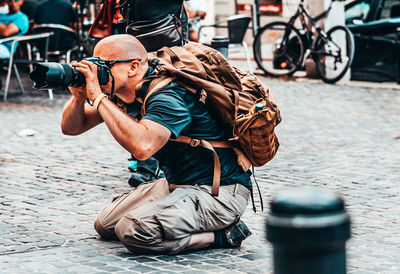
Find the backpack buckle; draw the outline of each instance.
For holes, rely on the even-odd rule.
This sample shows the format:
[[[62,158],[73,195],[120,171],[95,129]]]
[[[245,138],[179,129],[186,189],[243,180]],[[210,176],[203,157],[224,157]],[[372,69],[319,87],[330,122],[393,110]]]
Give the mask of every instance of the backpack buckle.
[[[200,143],[201,141],[197,139],[191,139],[189,143],[190,146],[195,147],[199,145],[200,145]]]
[[[207,92],[203,89],[201,89],[199,97],[199,102],[200,102],[204,104],[206,104]]]

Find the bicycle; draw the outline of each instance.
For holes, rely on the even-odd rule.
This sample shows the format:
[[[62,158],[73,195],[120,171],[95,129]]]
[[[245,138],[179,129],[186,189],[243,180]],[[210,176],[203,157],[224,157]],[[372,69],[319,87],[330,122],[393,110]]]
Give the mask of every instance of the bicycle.
[[[347,27],[338,25],[330,29],[326,32],[316,25],[316,22],[327,16],[332,6],[332,2],[328,9],[324,11],[319,15],[313,17],[308,13],[303,4],[304,0],[300,0],[296,13],[290,18],[289,22],[282,22],[278,21],[270,23],[259,29],[257,29],[254,41],[253,48],[255,60],[258,66],[268,75],[274,77],[287,76],[291,76],[300,68],[304,67],[306,59],[311,55],[315,62],[318,73],[324,82],[329,83],[335,83],[343,77],[351,65],[354,55],[354,39],[352,34]],[[297,18],[300,18],[302,29],[299,31],[294,25]]]

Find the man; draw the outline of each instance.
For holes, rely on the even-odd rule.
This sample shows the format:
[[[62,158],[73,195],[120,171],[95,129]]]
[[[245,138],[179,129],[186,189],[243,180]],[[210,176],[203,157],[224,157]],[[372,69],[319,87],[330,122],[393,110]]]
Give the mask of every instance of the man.
[[[48,0],[40,3],[37,7],[35,11],[34,22],[35,25],[42,24],[57,24],[66,26],[71,27],[76,27],[77,21],[77,15],[75,10],[70,2],[63,0]],[[62,50],[66,50],[71,48],[74,43],[72,39],[71,34],[67,31],[62,30],[60,34],[59,47]]]
[[[179,84],[172,82],[147,98],[145,115],[137,121],[122,112],[119,107],[107,98],[102,92],[112,94],[111,83],[100,87],[98,83],[96,65],[90,62],[84,61],[70,63],[86,76],[86,86],[79,88],[69,88],[73,96],[63,109],[62,128],[64,134],[78,135],[101,123],[105,122],[113,137],[129,152],[137,159],[144,160],[154,155],[164,171],[169,184],[187,186],[174,189],[170,194],[166,180],[162,179],[141,185],[136,189],[115,199],[112,204],[104,208],[95,223],[95,228],[103,238],[118,239],[131,251],[142,253],[153,253],[174,254],[187,250],[211,247],[238,247],[251,232],[239,219],[247,206],[251,185],[249,172],[243,172],[239,169],[234,152],[228,148],[216,149],[221,165],[221,183],[218,196],[211,196],[211,190],[213,171],[213,153],[208,150],[172,140],[181,135],[197,138],[220,140],[226,139],[225,133],[216,123],[215,119],[202,103]],[[94,55],[104,60],[108,60],[115,80],[114,94],[123,102],[128,113],[137,103],[136,99],[142,96],[147,88],[146,84],[136,91],[137,84],[144,78],[151,77],[153,69],[147,63],[147,52],[137,39],[129,35],[114,35],[101,40],[95,48]],[[94,102],[94,108],[84,102],[86,98]]]
[[[189,20],[188,24],[189,26],[189,40],[192,41],[199,42],[200,38],[199,31],[201,25],[200,21],[204,19],[207,14],[206,10],[207,8],[207,4],[205,0],[186,0],[185,2],[185,6],[188,14]]]
[[[186,11],[184,8],[182,10],[183,0],[136,0],[133,1],[134,5],[129,15],[129,23],[138,21],[151,20],[155,20],[160,19],[165,17],[169,14],[174,14],[177,18],[182,17],[182,25],[183,37],[186,42],[188,39],[188,23],[187,25],[188,17]]]
[[[20,11],[20,8],[23,3],[23,0],[13,0],[9,1],[5,1],[1,2],[0,7],[4,7],[8,6],[8,13],[0,13],[0,37],[3,38],[7,37],[23,35],[28,31],[29,27],[29,20],[27,16]],[[0,59],[5,59],[10,57],[11,51],[12,41],[0,44]],[[15,53],[16,48],[15,46],[14,51]]]
[[[32,23],[34,18],[35,12],[35,11],[39,3],[39,0],[24,0],[23,6],[22,4],[21,7],[21,12],[22,12],[27,15],[28,18],[31,23],[32,20]]]

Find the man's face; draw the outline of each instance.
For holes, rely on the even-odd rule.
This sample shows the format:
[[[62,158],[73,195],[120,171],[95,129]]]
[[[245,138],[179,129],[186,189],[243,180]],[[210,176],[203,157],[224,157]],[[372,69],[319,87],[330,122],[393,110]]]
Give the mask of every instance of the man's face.
[[[132,77],[133,63],[136,61],[130,61],[126,62],[116,63],[111,66],[111,74],[113,75],[115,83],[114,90],[114,94],[122,100],[127,103],[132,103],[135,99],[135,95],[134,88],[138,82],[136,78]],[[101,47],[97,48],[96,46],[93,56],[98,57],[103,60],[115,60],[108,52]],[[109,78],[109,82],[105,85],[101,86],[102,91],[110,94],[112,89],[112,77],[110,74]],[[130,58],[128,57],[120,60],[125,60]],[[136,69],[139,70],[139,68]]]
[[[23,3],[23,0],[13,0],[9,1],[7,0],[6,3],[8,4],[9,8],[9,12],[10,14],[15,13],[20,11],[20,8]]]

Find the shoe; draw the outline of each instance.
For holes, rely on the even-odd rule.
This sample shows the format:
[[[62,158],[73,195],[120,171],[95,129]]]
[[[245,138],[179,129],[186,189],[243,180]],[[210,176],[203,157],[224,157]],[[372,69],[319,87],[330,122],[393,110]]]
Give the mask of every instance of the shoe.
[[[127,159],[129,160],[128,169],[132,172],[136,172],[137,170],[137,160],[135,160],[131,158],[132,159]]]
[[[165,178],[164,173],[160,169],[158,165],[158,161],[152,157],[148,159],[143,161],[139,161],[132,157],[129,159],[128,169],[133,173],[128,181],[129,185],[136,187],[143,183],[149,182],[161,178]]]
[[[144,183],[158,179],[155,175],[147,173],[142,173],[137,172],[133,173],[128,181],[129,185],[133,187],[136,187],[143,183]]]
[[[248,227],[247,227],[243,221],[239,220],[238,220],[225,229],[225,234],[228,244],[232,247],[240,247],[243,240],[250,236],[252,234]]]
[[[156,174],[148,172],[147,170],[139,169],[137,169],[137,171],[133,173],[128,181],[129,185],[133,187],[136,187],[143,183],[149,182],[161,178],[165,178],[165,176],[163,172],[158,169],[158,173],[157,171]]]

